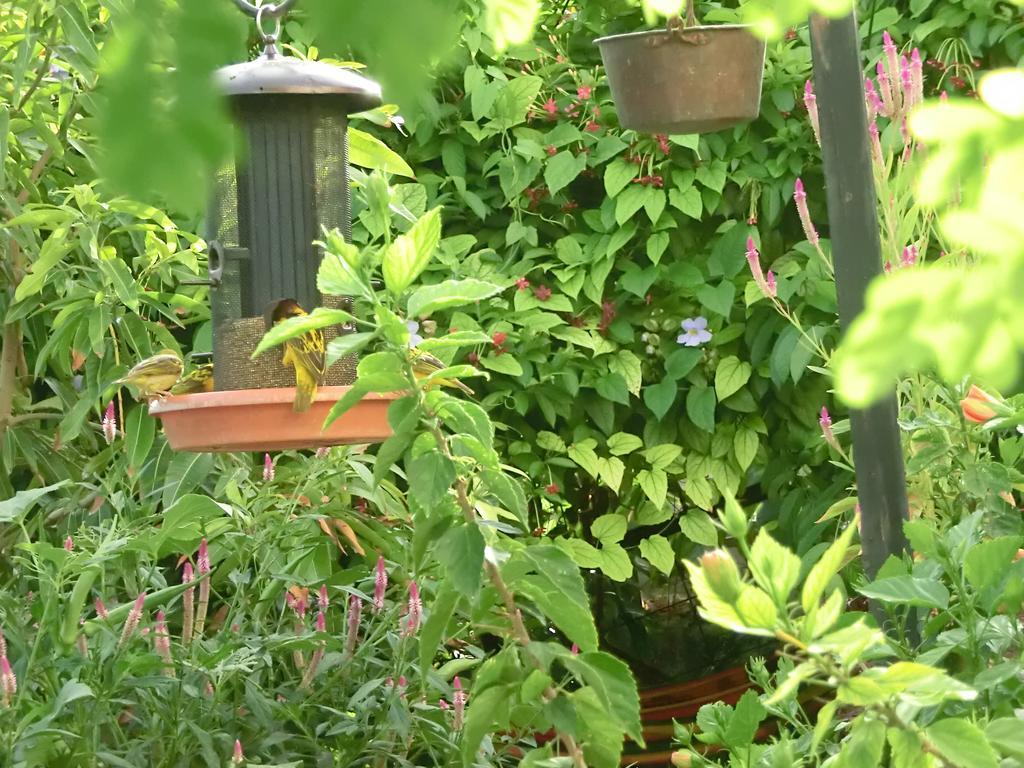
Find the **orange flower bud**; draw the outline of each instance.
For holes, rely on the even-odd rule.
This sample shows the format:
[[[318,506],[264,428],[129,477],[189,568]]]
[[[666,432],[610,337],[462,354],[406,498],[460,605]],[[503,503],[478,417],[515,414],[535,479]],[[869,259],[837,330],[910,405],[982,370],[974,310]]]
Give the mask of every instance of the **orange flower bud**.
[[[998,400],[975,385],[972,385],[966,397],[960,403],[963,415],[966,419],[975,423],[984,423],[995,417],[998,413],[989,404],[998,404]]]
[[[681,750],[677,750],[671,754],[671,765],[680,768],[689,768],[692,764],[692,759],[689,752]]]
[[[734,603],[738,597],[742,588],[742,584],[737,566],[729,554],[724,550],[716,549],[701,556],[700,563],[703,573],[708,585],[718,598],[729,604]]]

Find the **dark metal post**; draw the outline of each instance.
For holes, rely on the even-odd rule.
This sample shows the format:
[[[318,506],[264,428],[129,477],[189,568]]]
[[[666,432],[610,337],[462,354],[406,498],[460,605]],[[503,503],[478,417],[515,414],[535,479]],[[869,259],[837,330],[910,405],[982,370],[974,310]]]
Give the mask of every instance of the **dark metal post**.
[[[864,298],[869,282],[881,272],[882,261],[871,154],[864,97],[864,80],[855,15],[834,19],[813,15],[810,21],[815,90],[817,96],[840,324],[844,332],[864,307]],[[897,416],[897,400],[893,393],[869,408],[850,411],[858,499],[861,507],[863,562],[867,574],[872,577],[889,556],[907,548],[902,526],[908,515],[905,472]]]

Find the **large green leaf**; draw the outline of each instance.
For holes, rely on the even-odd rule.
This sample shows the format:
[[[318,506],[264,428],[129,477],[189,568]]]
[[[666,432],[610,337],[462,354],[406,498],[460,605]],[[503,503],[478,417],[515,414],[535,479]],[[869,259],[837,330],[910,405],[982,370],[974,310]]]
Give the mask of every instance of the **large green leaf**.
[[[383,256],[382,263],[382,270],[385,283],[392,295],[399,296],[414,282],[428,265],[440,241],[441,233],[440,207],[435,207],[418,219],[408,232],[400,235],[389,245]]]
[[[655,534],[640,542],[640,554],[665,575],[669,575],[673,569],[675,562],[675,554],[667,538],[659,534]]]
[[[595,691],[605,709],[612,717],[620,729],[640,745],[644,744],[641,727],[640,714],[640,701],[632,674],[627,665],[610,654],[599,651],[589,651],[577,655],[563,654],[560,659],[572,673]]]
[[[351,164],[409,178],[415,178],[415,174],[403,158],[396,153],[380,140],[370,134],[349,126],[348,131],[348,159]]]
[[[484,559],[484,539],[475,523],[466,523],[450,528],[438,542],[436,550],[438,559],[446,568],[447,580],[458,592],[470,597],[474,596],[479,588]]]
[[[554,195],[567,186],[586,168],[586,154],[574,155],[570,150],[563,150],[550,159],[545,169],[544,177],[550,193]]]
[[[505,567],[513,575],[510,586],[534,602],[543,613],[572,641],[585,651],[595,650],[599,641],[590,608],[588,595],[578,568],[569,556],[559,548],[552,545],[537,545],[524,548],[513,555]]]
[[[438,284],[424,286],[418,289],[410,296],[407,307],[409,317],[427,316],[440,310],[472,303],[488,298],[500,292],[502,287],[492,283],[471,278],[459,280],[448,280]]]
[[[263,336],[251,356],[253,360],[264,352],[289,340],[302,336],[311,331],[352,322],[356,319],[349,313],[342,310],[318,307],[308,314],[296,317],[292,317],[276,324]]]
[[[69,484],[70,480],[63,480],[45,487],[18,492],[11,498],[0,502],[0,523],[17,523],[29,510],[34,504],[54,491]]]
[[[128,467],[134,469],[141,468],[148,456],[155,438],[156,420],[149,416],[147,408],[143,406],[138,406],[130,410],[124,429],[124,453]]]
[[[940,581],[906,576],[897,576],[879,580],[860,588],[860,592],[867,597],[885,602],[915,606],[944,609],[948,607],[950,595],[948,590]]]
[[[162,497],[162,502],[165,509],[170,507],[174,501],[189,493],[206,480],[213,468],[213,455],[209,453],[178,453],[173,457],[165,475]]]
[[[949,763],[960,768],[997,768],[999,763],[996,755],[982,731],[966,718],[947,718],[934,723],[925,729],[928,740]]]
[[[721,360],[716,371],[715,380],[715,390],[719,401],[724,400],[742,388],[750,378],[752,369],[749,363],[743,362],[733,355]]]

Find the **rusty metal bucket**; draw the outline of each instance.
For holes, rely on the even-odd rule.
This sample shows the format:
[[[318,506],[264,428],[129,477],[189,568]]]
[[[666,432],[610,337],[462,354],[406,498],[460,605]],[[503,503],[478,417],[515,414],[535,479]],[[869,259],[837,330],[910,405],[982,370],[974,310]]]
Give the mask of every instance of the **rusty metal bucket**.
[[[622,127],[648,133],[684,134],[712,132],[755,119],[759,113],[766,43],[753,35],[748,25],[692,26],[677,18],[669,21],[668,29],[609,36],[597,39]]]

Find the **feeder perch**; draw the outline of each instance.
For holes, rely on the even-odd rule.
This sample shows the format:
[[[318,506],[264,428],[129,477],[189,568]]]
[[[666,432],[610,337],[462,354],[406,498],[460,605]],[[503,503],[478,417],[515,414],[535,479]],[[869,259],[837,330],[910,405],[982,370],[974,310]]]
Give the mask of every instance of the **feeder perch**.
[[[621,126],[645,133],[686,134],[713,132],[755,119],[759,114],[766,43],[753,35],[749,25],[699,26],[690,0],[686,22],[677,17],[670,20],[666,29],[608,36],[597,39]]]
[[[208,280],[213,330],[214,392],[169,397],[152,405],[149,412],[162,419],[172,448],[179,450],[251,451],[380,441],[387,438],[386,397],[366,400],[322,434],[324,416],[355,379],[356,358],[343,359],[328,369],[314,407],[305,413],[293,413],[295,373],[281,363],[282,348],[272,349],[252,361],[251,354],[266,331],[265,311],[280,299],[295,299],[307,312],[318,306],[349,309],[347,297],[320,295],[316,279],[322,256],[315,244],[324,229],[337,229],[351,239],[351,213],[347,138],[348,116],[381,105],[380,86],[348,68],[280,55],[276,46],[281,14],[289,4],[257,8],[241,1],[238,5],[256,17],[266,50],[256,60],[224,67],[216,73],[218,85],[227,98],[241,140],[233,161],[217,172],[205,232],[209,245]],[[327,340],[355,329],[344,326],[323,329]],[[263,32],[264,16],[272,17],[274,32]]]

